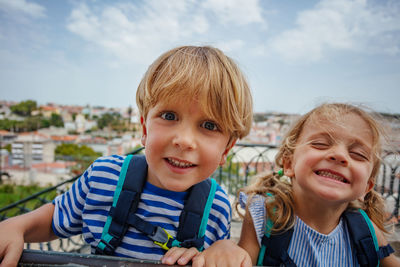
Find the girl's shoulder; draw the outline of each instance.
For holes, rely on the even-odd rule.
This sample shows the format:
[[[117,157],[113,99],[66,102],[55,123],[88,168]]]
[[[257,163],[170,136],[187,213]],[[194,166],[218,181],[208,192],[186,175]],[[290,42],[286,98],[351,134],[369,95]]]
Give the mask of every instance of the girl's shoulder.
[[[239,203],[241,207],[245,209],[247,205],[249,209],[250,208],[254,208],[258,209],[262,207],[265,207],[265,201],[266,197],[264,196],[259,194],[255,194],[250,196],[247,194],[243,192],[240,192],[239,195]]]
[[[264,235],[266,222],[266,214],[265,201],[266,197],[262,195],[256,194],[251,196],[251,197],[243,192],[239,192],[239,200],[240,206],[248,212],[249,212],[251,218],[253,222],[257,237],[258,243],[261,244],[261,240],[263,235]]]

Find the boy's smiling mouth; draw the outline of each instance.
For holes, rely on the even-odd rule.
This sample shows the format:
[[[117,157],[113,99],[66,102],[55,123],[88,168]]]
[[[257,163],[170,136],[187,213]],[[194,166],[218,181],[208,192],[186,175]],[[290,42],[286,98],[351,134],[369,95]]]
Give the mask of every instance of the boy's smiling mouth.
[[[349,184],[350,182],[344,177],[340,174],[333,172],[329,170],[318,170],[314,172],[318,175],[321,176],[338,181],[344,183]]]
[[[196,166],[197,165],[187,162],[186,162],[171,158],[165,158],[166,161],[170,164],[175,167],[182,168],[188,168]]]

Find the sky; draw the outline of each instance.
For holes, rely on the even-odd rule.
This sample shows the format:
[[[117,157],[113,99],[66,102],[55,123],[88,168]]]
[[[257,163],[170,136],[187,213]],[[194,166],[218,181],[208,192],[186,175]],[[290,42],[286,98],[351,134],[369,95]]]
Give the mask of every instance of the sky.
[[[255,112],[303,113],[323,102],[344,102],[364,105],[378,111],[388,113],[400,113],[400,1],[396,0],[208,0],[201,1],[187,0],[148,0],[144,1],[112,0],[0,0],[0,100],[16,101],[35,100],[40,104],[49,103],[114,107],[136,107],[135,100],[136,89],[146,69],[162,53],[177,46],[186,45],[210,45],[220,49],[237,62],[247,78],[253,94]]]

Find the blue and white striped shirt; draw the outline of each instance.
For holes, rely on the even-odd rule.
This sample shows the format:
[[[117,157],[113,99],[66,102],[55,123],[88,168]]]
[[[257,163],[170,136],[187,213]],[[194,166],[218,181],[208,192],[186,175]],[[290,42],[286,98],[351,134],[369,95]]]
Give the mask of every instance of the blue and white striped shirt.
[[[67,237],[82,233],[85,241],[90,244],[93,252],[101,238],[102,233],[113,199],[122,165],[125,157],[114,155],[97,159],[71,187],[66,193],[55,198],[53,202],[55,209],[53,216],[53,230],[58,237]],[[175,238],[180,215],[187,197],[187,192],[174,192],[159,188],[147,182],[143,189],[136,214],[143,219],[165,229]],[[204,249],[208,247],[217,240],[229,238],[230,234],[231,207],[227,195],[218,184],[206,229]],[[115,256],[129,257],[141,259],[159,260],[165,252],[146,236],[130,226],[121,244],[115,251]]]
[[[359,266],[355,252],[353,253],[351,242],[347,227],[345,223],[342,219],[334,230],[327,235],[318,232],[307,225],[297,216],[292,237],[288,249],[288,254],[293,261],[298,266],[331,266],[335,267],[344,266]],[[261,240],[264,235],[265,230],[266,218],[265,197],[260,195],[256,195],[252,199],[248,208],[253,220],[258,241],[261,248]],[[242,191],[240,194],[239,201],[242,207],[246,207],[247,197]]]

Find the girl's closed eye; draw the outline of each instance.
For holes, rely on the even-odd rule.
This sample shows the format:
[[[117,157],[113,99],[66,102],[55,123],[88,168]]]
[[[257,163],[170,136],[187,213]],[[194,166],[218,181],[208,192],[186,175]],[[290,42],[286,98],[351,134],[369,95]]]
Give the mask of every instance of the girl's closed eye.
[[[160,115],[161,118],[165,120],[176,120],[178,119],[176,114],[174,112],[166,111],[167,112],[162,112]]]
[[[219,129],[218,125],[215,123],[211,121],[205,121],[201,124],[201,128],[202,127],[208,130],[213,131],[218,131]]]
[[[354,150],[355,151],[350,151],[350,153],[355,160],[362,161],[369,161],[369,157],[367,153],[366,152]]]
[[[310,142],[311,146],[317,149],[325,149],[329,147],[330,145],[328,141],[322,140],[315,140]]]

